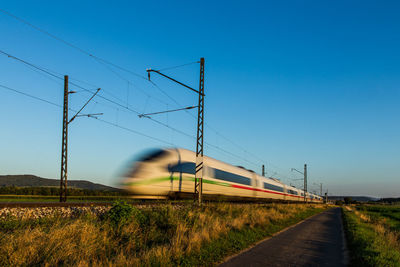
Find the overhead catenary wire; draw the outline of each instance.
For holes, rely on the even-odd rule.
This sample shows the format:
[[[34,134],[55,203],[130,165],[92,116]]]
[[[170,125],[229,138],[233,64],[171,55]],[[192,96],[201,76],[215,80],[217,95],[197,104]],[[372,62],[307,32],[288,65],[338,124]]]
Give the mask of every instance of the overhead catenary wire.
[[[144,76],[130,70],[126,68],[95,55],[92,53],[75,45],[31,23],[26,20],[19,17],[5,10],[0,9],[0,11],[9,16],[15,19],[48,36],[86,55],[91,57],[101,64],[105,64],[109,65],[143,79],[147,81],[148,79]],[[258,160],[263,163],[266,161],[256,156],[243,148],[218,132],[218,131],[214,130],[216,134],[223,138],[232,144]],[[171,100],[180,107],[183,107],[178,102],[163,90],[155,83],[152,81],[149,82],[159,90]],[[192,62],[175,66],[163,68],[158,71],[168,70],[181,67],[187,66],[193,64],[198,63],[198,61],[194,61],[196,62]],[[111,69],[107,68],[110,71],[122,78],[121,76]],[[212,126],[211,128],[206,122],[206,126],[212,130]],[[186,111],[189,114],[193,116],[190,112]]]
[[[10,58],[14,59],[22,63],[41,71],[55,78],[63,80],[63,77],[60,77],[54,74],[49,71],[42,68],[32,63],[26,61],[10,54],[0,50],[0,53],[6,55]],[[110,99],[99,94],[98,93],[98,97],[111,103],[135,114],[138,115],[143,114],[138,111],[132,108],[118,102]],[[178,133],[191,138],[195,138],[195,137],[182,131],[168,125],[162,122],[150,117],[145,117],[152,121],[158,124],[173,130]],[[93,93],[93,91],[72,82],[69,83],[74,86],[88,92]]]
[[[156,100],[161,103],[166,104],[168,104],[164,101],[159,99],[158,98],[151,95],[145,91],[135,85],[135,83],[134,83],[117,72],[115,71],[107,65],[100,61],[97,61],[101,64],[108,70],[117,76],[117,77],[126,82],[129,84],[131,84],[138,90],[145,95],[150,98],[152,98]]]
[[[0,11],[7,15],[12,17],[29,26],[77,50],[95,59],[98,63],[103,64],[107,64],[121,70],[141,78],[147,81],[146,77],[118,65],[95,55],[73,44],[62,39],[57,36],[46,31],[36,26],[31,23],[12,14],[4,10],[0,9]],[[205,125],[214,131],[218,135],[231,143],[242,150],[246,153],[256,158],[261,162],[264,163],[265,161],[246,150],[228,138],[224,136],[214,129],[207,124]],[[158,85],[152,81],[149,82],[176,104],[180,107],[183,107],[177,101],[162,89]],[[11,56],[15,59],[19,60],[24,63],[40,70],[54,77],[61,78],[44,69],[41,69],[25,61],[19,59],[15,57]],[[194,137],[190,135],[151,118],[150,119],[157,123],[162,125],[186,136]],[[99,95],[99,97],[139,114],[140,113],[116,102]],[[197,61],[189,63],[171,67],[160,69],[162,70],[166,70],[185,66],[197,63]],[[116,74],[116,72],[109,68],[106,68]],[[84,88],[76,84],[70,83],[78,87]],[[194,117],[191,113],[186,110],[187,113]],[[85,88],[83,89],[90,92],[93,92]],[[120,79],[123,77],[119,75]],[[7,53],[2,53],[7,55]],[[128,82],[130,81],[126,79]]]
[[[39,70],[49,75],[58,79],[62,80],[64,78],[53,74],[57,73],[49,70],[38,66],[34,64],[22,59],[0,50],[0,54],[1,53],[11,58],[29,66],[32,68]],[[146,116],[144,117],[154,122],[175,132],[187,137],[191,139],[196,139],[196,137],[175,128],[169,125],[155,119],[151,117]],[[142,113],[130,107],[110,99],[98,94],[98,97],[111,103],[137,115],[141,115]],[[211,144],[205,141],[205,144],[212,147],[217,150],[229,155],[233,156],[246,162],[254,166],[258,166],[258,165],[244,158],[226,150],[219,147]],[[76,87],[88,92],[93,93],[93,91],[72,82],[69,84],[76,86]],[[171,97],[179,106],[180,104]],[[220,133],[219,136],[224,138]],[[158,88],[160,87],[155,84]],[[163,90],[160,88],[161,92]],[[168,96],[170,95],[164,93]],[[188,112],[187,110],[184,111]],[[194,114],[189,113],[192,115]]]
[[[190,65],[200,63],[200,61],[194,61],[196,62],[192,62],[184,64],[174,66],[162,68],[163,69],[157,69],[158,71],[162,71],[174,69],[187,66]]]
[[[149,117],[151,115],[155,115],[169,113],[179,111],[193,109],[197,107],[198,106],[188,106],[190,107],[186,107],[177,109],[169,110],[169,109],[162,111],[149,113],[137,115],[141,118],[144,117]]]
[[[68,46],[86,55],[103,62],[124,71],[141,78],[146,80],[148,79],[144,76],[127,69],[100,57],[97,56],[91,53],[86,50],[79,47],[45,30],[31,23],[26,20],[19,17],[3,9],[0,9],[0,13],[1,12],[31,27],[36,30],[41,32],[46,35],[58,41],[63,43]]]
[[[0,11],[9,16],[23,23],[40,32],[78,51],[84,54],[93,58],[97,62],[104,65],[105,64],[109,65],[145,80],[148,81],[148,79],[144,76],[119,65],[102,58],[91,53],[86,50],[81,48],[76,45],[71,43],[33,24],[24,19],[21,18],[1,8]],[[172,99],[168,94],[157,85],[151,81],[149,82],[154,86],[170,99]],[[171,69],[188,65],[198,63],[197,62],[193,62],[176,66],[165,68],[163,69]],[[109,68],[107,69],[117,75],[116,72]],[[120,79],[123,77],[119,75]]]
[[[144,76],[127,69],[109,61],[99,57],[61,38],[25,20],[5,10],[0,9],[0,11],[9,16],[31,27],[36,30],[41,32],[56,40],[61,42],[70,47],[84,54],[93,58],[99,63],[103,65],[107,64],[119,69],[148,81],[148,79]],[[156,84],[154,82],[150,81],[151,84],[159,90],[170,99],[174,101],[175,103],[179,105],[172,97],[163,90]],[[198,61],[193,62],[176,66],[164,68],[162,70],[172,69],[198,63]],[[108,67],[107,69],[115,74],[122,79],[126,79]]]
[[[111,125],[118,128],[137,134],[159,142],[164,143],[168,145],[173,145],[173,144],[167,141],[141,132],[110,122],[106,120],[102,119],[92,116],[87,116],[90,118],[95,119],[106,124]],[[0,84],[0,88],[6,89],[33,99],[55,106],[62,109],[62,105],[60,105],[51,101],[24,92],[11,87]],[[76,110],[69,108],[69,110],[76,112],[78,112]]]
[[[174,144],[168,141],[155,137],[143,133],[132,129],[127,127],[125,127],[109,121],[95,117],[88,117],[94,119],[95,119],[109,125],[128,131],[148,138],[168,145],[174,146]],[[47,100],[21,91],[7,86],[3,85],[0,84],[0,87],[20,94],[29,97],[46,103],[57,107],[62,109],[62,106],[53,102]],[[228,151],[217,146],[209,143],[205,142],[205,145],[212,148],[225,153],[236,158],[244,161],[254,166],[258,166],[258,165],[248,160]],[[69,110],[77,112],[76,111],[76,110],[69,108]],[[174,130],[173,128],[170,129]],[[191,137],[193,136],[188,136]]]
[[[164,143],[169,145],[173,145],[173,144],[165,140],[145,134],[135,130],[110,122],[106,120],[95,117],[89,116],[89,118],[92,118],[112,126],[143,136],[156,141]],[[21,91],[4,85],[0,84],[0,87],[20,94],[46,103],[55,106],[59,108],[62,108],[62,106],[53,102]],[[219,147],[209,143],[204,143],[208,146],[221,151],[239,159],[243,160],[252,165],[257,166],[259,166],[245,159]],[[69,108],[69,110],[76,112],[76,110]]]
[[[103,58],[95,55],[87,50],[81,48],[76,45],[61,38],[31,23],[26,20],[19,17],[3,9],[0,9],[0,12],[15,19],[32,28],[60,42],[88,56],[93,58],[97,62],[101,64],[106,64],[140,78],[147,81],[148,79],[144,76]],[[244,149],[242,147],[221,134],[218,131],[214,130],[218,135],[249,155],[256,159],[261,163],[265,163],[265,160],[264,160]],[[183,107],[179,103],[152,81],[149,82],[159,90],[171,100],[180,107]],[[184,64],[160,69],[160,70],[168,70],[185,66],[197,63],[198,61],[193,62]],[[206,127],[213,129],[207,124],[206,122]],[[193,115],[189,111],[185,111],[189,114]],[[269,162],[270,166],[272,164]]]
[[[110,122],[106,120],[95,117],[89,117],[97,120],[112,126],[131,132],[148,138],[156,141],[170,145],[175,145],[170,142],[156,137],[151,136],[135,130]],[[29,97],[46,103],[57,107],[62,109],[62,106],[53,102],[47,100],[21,91],[4,85],[0,84],[0,87],[20,94]],[[208,143],[204,143],[208,146],[221,151],[232,156],[245,161],[251,164],[256,166],[255,164],[249,161],[219,147]],[[76,113],[76,110],[70,109],[71,111],[75,111]]]
[[[46,103],[57,107],[62,108],[62,106],[53,102],[47,100],[30,94],[26,93],[10,87],[0,84],[0,86],[1,88],[9,90],[25,96],[41,101]]]

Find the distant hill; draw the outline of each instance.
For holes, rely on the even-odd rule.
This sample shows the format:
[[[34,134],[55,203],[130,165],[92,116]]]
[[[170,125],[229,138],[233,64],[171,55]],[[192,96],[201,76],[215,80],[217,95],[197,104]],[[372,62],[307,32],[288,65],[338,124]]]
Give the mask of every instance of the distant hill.
[[[60,179],[52,179],[44,178],[33,175],[0,175],[0,187],[7,187],[11,186],[20,187],[60,187]],[[112,187],[83,180],[68,180],[68,187],[75,188],[91,190],[112,191],[120,191],[120,189]]]
[[[389,203],[400,203],[400,197],[398,198],[383,198],[378,201],[378,202]]]
[[[380,199],[378,198],[366,196],[328,196],[328,199],[331,200],[335,201],[338,200],[344,200],[344,198],[348,197],[352,199],[354,201],[365,202],[372,201],[376,201]]]

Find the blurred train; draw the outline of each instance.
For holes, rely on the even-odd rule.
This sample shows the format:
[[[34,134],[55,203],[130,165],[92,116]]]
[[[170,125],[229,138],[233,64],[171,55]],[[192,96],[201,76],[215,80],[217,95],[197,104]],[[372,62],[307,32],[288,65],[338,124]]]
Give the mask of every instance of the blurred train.
[[[133,194],[133,197],[143,199],[170,199],[193,198],[195,170],[195,161],[196,157],[194,152],[185,149],[175,148],[169,149],[156,149],[143,155],[132,163],[130,163],[122,182],[123,188]],[[278,180],[273,178],[267,178],[259,175],[252,171],[239,166],[234,166],[209,157],[204,157],[203,184],[203,199],[210,199],[239,200],[255,200],[300,202],[304,202],[304,194],[303,190],[284,184]],[[307,201],[316,203],[323,202],[323,198],[317,195],[306,193],[306,197]]]

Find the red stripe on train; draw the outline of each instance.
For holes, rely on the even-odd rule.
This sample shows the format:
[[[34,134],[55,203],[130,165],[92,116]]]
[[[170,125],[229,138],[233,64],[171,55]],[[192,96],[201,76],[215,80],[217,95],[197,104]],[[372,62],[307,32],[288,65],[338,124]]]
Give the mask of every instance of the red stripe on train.
[[[288,194],[272,191],[256,188],[254,188],[243,186],[231,184],[231,186],[235,188],[251,190],[256,191],[264,192],[269,193],[282,195],[287,196],[302,198],[305,198],[302,196]],[[310,200],[312,199],[308,198],[306,199],[310,199]]]

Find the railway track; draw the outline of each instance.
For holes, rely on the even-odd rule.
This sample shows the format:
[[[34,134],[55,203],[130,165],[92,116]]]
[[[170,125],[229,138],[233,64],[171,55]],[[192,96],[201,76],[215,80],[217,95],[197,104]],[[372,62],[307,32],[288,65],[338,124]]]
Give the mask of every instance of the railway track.
[[[29,208],[52,207],[83,207],[104,206],[111,206],[115,203],[111,201],[106,202],[106,201],[101,202],[97,201],[98,202],[0,202],[0,209],[5,208]],[[187,201],[172,201],[148,200],[142,201],[135,201],[133,202],[127,201],[127,203],[132,205],[139,206],[147,206],[164,205],[167,203],[173,205],[181,205],[187,203],[192,203]]]
[[[58,202],[2,202],[4,203],[0,203],[0,209],[3,208],[27,208],[48,207],[81,207],[100,206],[111,206],[113,202],[62,202],[64,203]]]
[[[29,208],[52,207],[83,207],[106,206],[112,206],[114,202],[0,202],[0,209],[5,208]],[[163,200],[165,201],[155,200],[147,200],[143,201],[127,202],[129,204],[136,206],[153,206],[169,204],[172,205],[181,205],[193,203],[193,202],[185,200],[180,200],[171,201]],[[223,203],[238,204],[270,204],[274,203],[287,204],[304,204],[304,202],[296,202],[274,201],[223,201]],[[221,201],[207,201],[210,203],[221,203]],[[309,204],[318,204],[316,203],[306,203]]]

